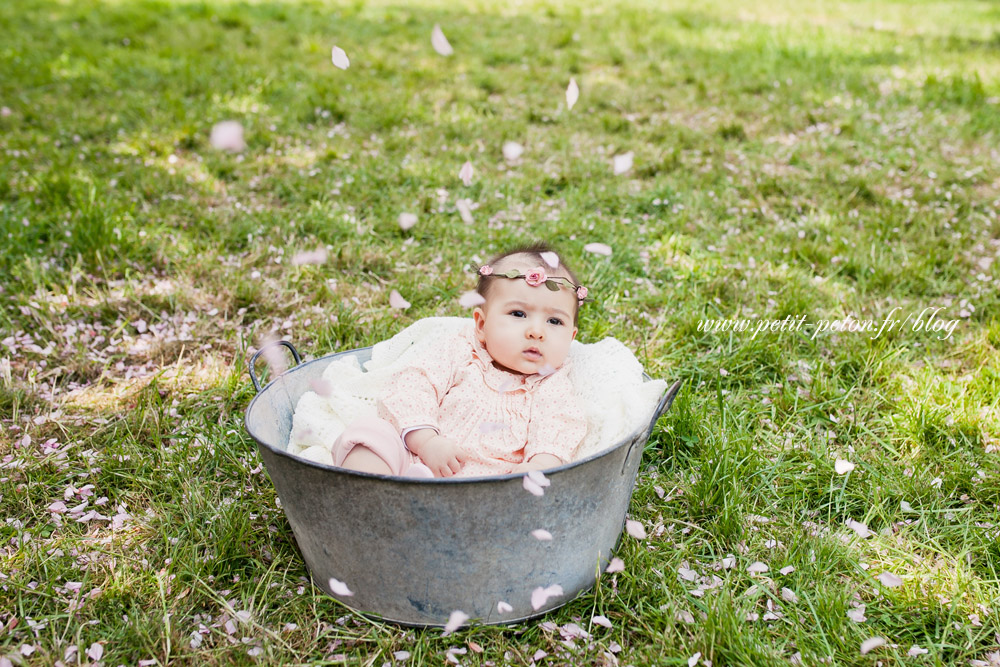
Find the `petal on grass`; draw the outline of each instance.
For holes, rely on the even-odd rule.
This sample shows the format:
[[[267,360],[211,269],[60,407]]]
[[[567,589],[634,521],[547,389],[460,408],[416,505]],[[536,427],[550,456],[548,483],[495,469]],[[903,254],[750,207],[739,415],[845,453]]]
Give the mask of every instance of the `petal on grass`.
[[[798,602],[798,598],[795,592],[788,588],[784,586],[781,590],[781,597],[787,602],[794,604]]]
[[[892,573],[883,571],[876,577],[882,585],[888,588],[893,588],[902,585],[903,581],[900,577]]]
[[[625,523],[625,527],[628,534],[633,537],[640,540],[644,539],[648,536],[643,525],[638,521],[627,519]]]
[[[498,613],[503,614],[509,613],[513,611],[513,607],[504,601],[499,601],[497,604],[497,609]]]
[[[470,186],[472,182],[474,172],[472,162],[466,161],[459,170],[459,177],[465,186]]]
[[[536,529],[531,531],[531,535],[540,541],[550,541],[554,538],[548,530],[542,529]]]
[[[411,303],[406,300],[398,291],[394,289],[390,292],[389,299],[389,303],[392,308],[405,310],[411,306]]]
[[[613,171],[615,175],[621,175],[627,172],[632,168],[633,164],[634,153],[631,151],[623,154],[614,156],[613,161]]]
[[[509,141],[503,144],[502,151],[504,158],[509,161],[515,161],[523,154],[524,148],[519,142]]]
[[[524,488],[528,491],[534,495],[539,497],[544,495],[544,489],[528,476],[525,476],[522,483]]]
[[[350,66],[350,61],[345,51],[341,48],[337,46],[332,46],[331,55],[332,64],[340,69],[345,70]]]
[[[335,595],[346,596],[352,596],[353,592],[348,587],[345,583],[335,578],[330,578],[328,582],[329,587]]]
[[[533,590],[531,596],[532,609],[536,611],[540,608],[552,597],[559,597],[563,595],[563,588],[558,584],[554,584],[547,587],[538,587]]]
[[[415,226],[418,220],[417,216],[415,214],[407,212],[401,212],[398,217],[398,224],[401,229],[405,231],[410,229]]]
[[[847,617],[852,621],[856,623],[864,623],[867,619],[865,614],[866,606],[864,605],[859,605],[858,607],[850,609],[846,613]]]
[[[99,661],[103,655],[104,651],[103,646],[99,643],[95,642],[90,645],[87,651],[88,657],[95,661]]]
[[[885,638],[881,637],[872,637],[863,641],[860,647],[860,651],[861,655],[865,655],[871,651],[883,646],[887,643]]]
[[[758,574],[763,573],[769,571],[769,566],[761,561],[755,561],[747,568],[747,572],[751,574]]]
[[[574,78],[571,78],[566,90],[566,97],[567,107],[571,110],[578,100],[580,92],[578,85]]]
[[[449,56],[453,54],[453,49],[443,32],[439,24],[435,24],[432,31],[431,40],[432,46],[439,55],[445,56]]]
[[[322,264],[326,262],[328,257],[328,252],[324,246],[316,249],[308,251],[301,251],[295,254],[291,260],[292,265],[297,266],[308,264]]]
[[[605,256],[610,256],[612,253],[612,248],[606,244],[602,243],[589,243],[584,246],[584,251]]]
[[[687,660],[688,667],[694,667],[700,659],[702,655],[701,652],[697,652]]]
[[[237,152],[243,151],[246,147],[244,139],[244,129],[241,123],[233,120],[218,122],[212,127],[210,135],[210,144],[217,150],[223,150]]]
[[[596,625],[599,625],[606,628],[612,628],[613,626],[609,619],[602,615],[596,615],[592,617],[591,622]]]
[[[783,575],[787,575],[795,571],[795,567],[790,565],[779,570],[779,573]]]
[[[459,305],[465,308],[471,308],[484,304],[485,300],[479,293],[473,290],[463,293],[459,300]]]
[[[456,200],[456,208],[458,211],[462,220],[466,224],[471,224],[475,221],[472,215],[471,203],[470,200],[464,198]]]
[[[856,533],[860,538],[865,539],[873,535],[865,523],[856,521],[852,519],[848,519],[845,523],[845,525]]]
[[[930,651],[930,650],[922,648],[917,645],[913,645],[907,652],[908,657],[915,657],[926,654]]]
[[[842,475],[855,469],[855,464],[843,459],[837,459],[835,462],[835,471],[838,475]]]
[[[450,613],[449,619],[444,628],[443,635],[448,635],[456,630],[469,619],[468,615],[462,611],[458,610],[455,610]]]
[[[624,571],[625,567],[624,561],[617,557],[611,559],[604,572],[610,574]]]

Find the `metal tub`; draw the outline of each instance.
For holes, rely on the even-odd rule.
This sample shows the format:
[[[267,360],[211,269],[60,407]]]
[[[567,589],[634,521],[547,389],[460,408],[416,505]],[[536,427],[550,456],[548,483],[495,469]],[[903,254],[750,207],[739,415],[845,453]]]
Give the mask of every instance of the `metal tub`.
[[[512,623],[537,616],[564,604],[593,585],[606,564],[621,533],[645,443],[657,419],[668,409],[681,383],[675,383],[662,397],[648,425],[608,450],[545,472],[551,483],[541,498],[524,489],[522,473],[490,477],[434,479],[413,479],[356,472],[307,461],[286,452],[296,403],[334,358],[354,354],[362,364],[370,358],[371,348],[362,348],[300,363],[261,388],[253,369],[261,349],[250,361],[250,375],[258,392],[245,411],[245,427],[257,445],[315,584],[356,611],[406,625],[443,626],[454,610],[461,610],[474,621],[486,624]],[[534,610],[531,603],[532,589],[559,584],[565,593]],[[334,595],[328,584],[332,577],[347,584],[353,596]],[[542,542],[530,534],[534,529],[547,529],[554,538]],[[501,614],[497,606],[503,600],[514,610]],[[280,340],[297,360],[301,359],[291,344]]]

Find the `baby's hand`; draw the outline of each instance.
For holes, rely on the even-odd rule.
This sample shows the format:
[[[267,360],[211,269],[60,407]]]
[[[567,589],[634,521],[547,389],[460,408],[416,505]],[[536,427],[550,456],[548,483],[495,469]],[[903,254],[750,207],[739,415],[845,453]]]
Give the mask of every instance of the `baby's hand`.
[[[457,443],[450,439],[437,434],[422,444],[418,455],[422,462],[438,477],[449,477],[459,472],[463,465],[468,459],[468,455]]]
[[[562,465],[562,460],[552,454],[540,453],[534,456],[529,460],[518,465],[511,471],[515,473],[531,471],[532,470],[543,470],[556,467]]]

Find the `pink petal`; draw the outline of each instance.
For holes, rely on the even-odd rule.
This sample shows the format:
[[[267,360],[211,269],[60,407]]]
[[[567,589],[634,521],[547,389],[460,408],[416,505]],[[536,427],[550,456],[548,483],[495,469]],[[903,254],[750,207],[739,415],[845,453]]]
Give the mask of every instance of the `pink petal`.
[[[546,251],[546,252],[539,253],[544,262],[554,269],[559,267],[560,260],[558,256],[555,252]]]
[[[876,577],[882,584],[884,586],[888,588],[893,588],[902,585],[903,581],[899,576],[889,572],[882,572]]]
[[[465,186],[471,185],[473,178],[473,164],[467,160],[462,166],[459,172],[459,177]]]
[[[884,637],[873,637],[865,640],[860,647],[860,653],[864,655],[875,649],[885,645],[887,643]]]
[[[297,266],[308,264],[322,264],[326,262],[328,257],[328,251],[323,246],[314,250],[306,251],[301,251],[295,254],[291,260],[292,265]]]
[[[497,609],[498,613],[504,614],[509,613],[513,611],[513,607],[504,601],[499,601],[497,604]]]
[[[589,243],[585,245],[584,250],[591,253],[607,256],[611,256],[612,252],[611,247],[603,243],[598,243]]]
[[[532,494],[536,496],[544,496],[544,489],[529,477],[525,476],[523,479],[523,487]]]
[[[498,431],[503,430],[508,427],[503,423],[486,422],[482,422],[479,427],[480,432],[484,434],[492,433]]]
[[[509,161],[517,160],[524,152],[524,148],[521,144],[511,141],[503,143],[502,151],[504,158]]]
[[[333,45],[331,53],[331,59],[333,64],[340,69],[345,70],[350,66],[350,61],[345,51],[341,48]]]
[[[411,303],[404,299],[398,291],[394,289],[390,292],[389,299],[389,303],[392,308],[401,309],[405,310],[411,306]]]
[[[869,537],[873,534],[864,523],[856,521],[852,519],[848,519],[845,523],[845,525],[856,533],[860,538],[864,539]]]
[[[855,469],[855,464],[843,459],[837,459],[835,462],[835,471],[838,475],[842,475]]]
[[[795,567],[790,565],[785,567],[784,567],[779,570],[779,573],[783,575],[787,575],[795,571]]]
[[[613,628],[612,624],[609,619],[602,615],[597,615],[592,617],[591,622],[597,625],[608,628]]]
[[[60,514],[67,512],[67,507],[63,501],[55,501],[47,506],[47,509],[52,513]]]
[[[433,49],[440,55],[445,56],[449,56],[453,54],[453,49],[443,32],[439,24],[435,24],[432,31],[431,41]]]
[[[398,225],[403,231],[408,230],[415,226],[418,220],[417,215],[409,212],[401,212],[398,217]]]
[[[470,308],[485,304],[485,299],[479,293],[473,290],[465,292],[459,299],[459,305],[465,308]]]
[[[450,613],[449,619],[444,628],[443,634],[446,635],[450,634],[456,630],[469,619],[469,616],[465,613],[459,610],[455,610]]]
[[[555,373],[557,369],[549,364],[545,364],[537,370],[537,374],[542,377],[546,377]]]
[[[333,387],[331,383],[324,378],[318,378],[309,382],[310,389],[321,397],[329,397],[333,391]]]
[[[99,661],[103,655],[104,651],[103,646],[99,643],[96,642],[91,644],[87,651],[88,657],[95,661]]]
[[[331,577],[328,582],[329,587],[333,594],[341,596],[353,596],[353,592],[348,587],[345,583],[337,579]]]
[[[570,111],[578,100],[580,91],[575,79],[576,78],[571,78],[566,91],[566,98],[567,106]]]
[[[749,566],[748,565],[747,571],[748,573],[755,574],[767,572],[770,568],[764,562],[756,561]]]
[[[532,659],[534,662],[538,662],[548,656],[548,653],[541,649],[539,649],[533,654]]]
[[[531,531],[531,535],[537,539],[541,541],[551,541],[553,538],[552,534],[548,531],[544,529],[538,529]]]
[[[632,168],[634,155],[632,151],[623,154],[614,156],[613,161],[613,170],[615,175],[620,175],[629,171]]]
[[[623,560],[617,557],[613,557],[604,572],[610,574],[612,573],[623,572],[625,568]]]
[[[542,487],[550,487],[551,482],[544,474],[541,470],[532,470],[527,472],[527,476],[539,486]]]
[[[472,214],[471,204],[470,200],[464,198],[456,200],[456,208],[458,211],[462,220],[466,224],[472,224],[474,221]]]
[[[214,125],[211,131],[210,138],[210,143],[212,147],[218,150],[226,150],[236,152],[243,151],[246,147],[244,139],[244,127],[237,121],[223,121]]]
[[[697,652],[687,660],[688,667],[694,667],[702,656],[701,652]]]
[[[563,588],[558,584],[554,584],[547,587],[538,587],[532,591],[531,598],[531,602],[533,609],[537,611],[540,607],[544,606],[550,597],[558,597],[563,595]]]
[[[647,536],[644,526],[639,522],[634,520],[628,519],[625,523],[626,530],[629,535],[637,539],[645,539]]]

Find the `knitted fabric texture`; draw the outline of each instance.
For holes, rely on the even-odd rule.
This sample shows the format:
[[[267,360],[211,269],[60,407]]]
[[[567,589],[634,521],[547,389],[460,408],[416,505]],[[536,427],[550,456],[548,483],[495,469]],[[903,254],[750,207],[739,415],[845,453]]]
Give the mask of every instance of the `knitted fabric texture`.
[[[330,391],[324,397],[309,391],[301,397],[296,407],[287,452],[314,461],[332,465],[330,446],[351,421],[363,416],[377,416],[376,401],[383,387],[396,372],[410,364],[424,346],[442,338],[455,335],[469,324],[469,319],[441,317],[419,320],[388,340],[374,345],[370,359],[362,368],[355,356],[333,359],[322,374]],[[576,461],[614,446],[647,425],[667,386],[663,380],[644,380],[642,367],[629,349],[613,338],[606,338],[594,344],[572,343],[568,354],[572,361],[569,374],[579,404],[587,416],[587,434],[577,451]]]

